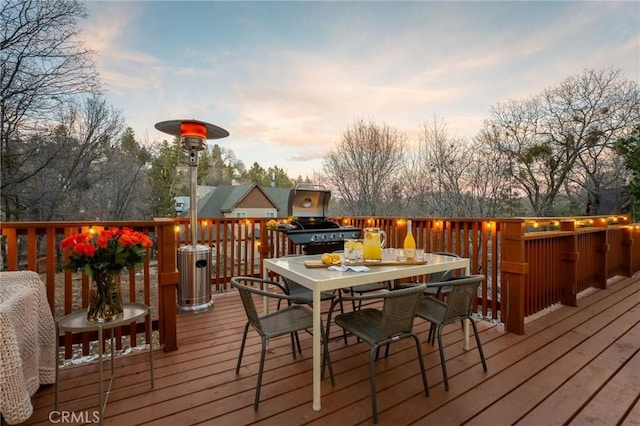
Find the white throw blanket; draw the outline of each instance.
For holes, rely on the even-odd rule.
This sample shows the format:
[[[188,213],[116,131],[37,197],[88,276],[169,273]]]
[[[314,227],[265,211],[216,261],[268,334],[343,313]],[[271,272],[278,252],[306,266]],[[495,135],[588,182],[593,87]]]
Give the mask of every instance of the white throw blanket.
[[[54,322],[46,295],[46,288],[36,272],[28,271],[19,271],[17,272],[0,272],[0,412],[8,423],[13,424],[23,422],[29,418],[33,412],[31,397],[37,390],[40,384],[55,383],[56,346]]]

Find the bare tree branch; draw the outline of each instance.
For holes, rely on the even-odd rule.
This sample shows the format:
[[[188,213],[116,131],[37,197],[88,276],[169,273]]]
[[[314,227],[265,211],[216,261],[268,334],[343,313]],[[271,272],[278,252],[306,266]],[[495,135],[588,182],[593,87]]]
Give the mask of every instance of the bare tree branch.
[[[367,123],[363,120],[359,120],[343,134],[342,140],[337,146],[335,150],[328,153],[323,164],[324,179],[330,186],[335,188],[337,196],[348,206],[349,214],[356,215],[373,215],[398,214],[397,210],[402,208],[392,201],[399,199],[398,194],[402,187],[399,183],[399,175],[402,165],[406,138],[395,130],[385,125],[377,125],[371,122]]]

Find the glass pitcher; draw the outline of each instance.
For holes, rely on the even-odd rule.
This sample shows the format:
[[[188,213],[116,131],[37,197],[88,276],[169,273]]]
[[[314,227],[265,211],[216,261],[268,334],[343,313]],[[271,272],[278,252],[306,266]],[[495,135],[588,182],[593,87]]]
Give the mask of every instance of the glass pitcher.
[[[382,258],[382,249],[386,243],[386,232],[376,227],[368,227],[363,229],[364,235],[364,262],[381,262]]]

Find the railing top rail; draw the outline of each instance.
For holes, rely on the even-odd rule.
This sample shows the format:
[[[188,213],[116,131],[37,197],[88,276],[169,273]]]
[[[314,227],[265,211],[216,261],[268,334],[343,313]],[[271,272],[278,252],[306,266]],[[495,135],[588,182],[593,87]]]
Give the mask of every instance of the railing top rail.
[[[53,229],[56,233],[61,233],[70,228],[115,227],[121,228],[126,227],[134,229],[147,228],[155,228],[155,227],[174,223],[173,219],[168,219],[162,218],[157,220],[145,221],[68,221],[46,222],[2,222],[0,225],[1,234],[6,236],[8,230],[12,230],[17,235],[24,235],[34,231],[39,235],[43,235]]]
[[[58,228],[90,226],[112,226],[123,227],[121,226],[135,227],[154,226],[161,222],[172,222],[175,220],[171,218],[158,218],[160,219],[144,220],[100,221],[40,221],[18,222],[2,222],[0,226],[4,228],[50,228],[54,227]]]

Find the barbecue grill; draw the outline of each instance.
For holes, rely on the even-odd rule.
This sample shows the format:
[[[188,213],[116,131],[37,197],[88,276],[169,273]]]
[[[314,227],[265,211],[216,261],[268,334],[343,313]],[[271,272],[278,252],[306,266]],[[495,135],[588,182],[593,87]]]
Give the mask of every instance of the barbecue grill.
[[[305,254],[318,254],[343,249],[345,239],[359,238],[362,229],[351,227],[343,227],[328,219],[328,208],[331,192],[321,185],[307,184],[298,184],[290,191],[288,203],[288,214],[292,219],[289,226],[278,228],[278,231],[285,233],[293,244],[302,245]]]

